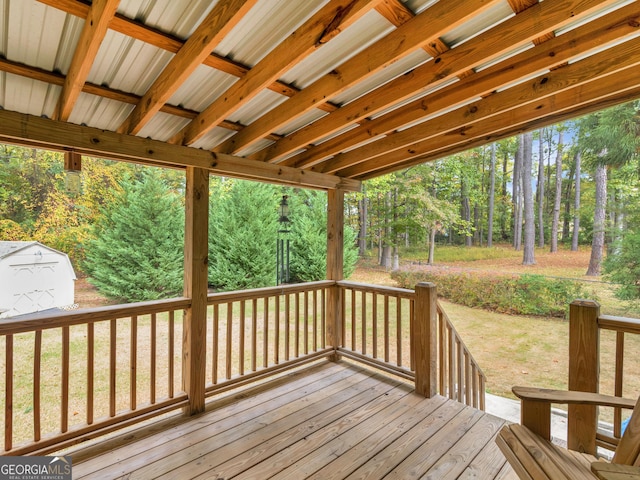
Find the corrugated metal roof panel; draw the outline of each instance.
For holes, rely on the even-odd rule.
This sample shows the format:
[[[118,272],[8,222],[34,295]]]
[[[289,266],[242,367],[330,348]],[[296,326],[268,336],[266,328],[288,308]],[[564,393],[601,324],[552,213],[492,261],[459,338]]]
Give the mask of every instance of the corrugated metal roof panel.
[[[198,111],[202,111],[236,82],[238,78],[203,65],[200,65],[172,96],[168,103],[175,105],[181,105],[186,108]]]
[[[138,19],[151,26],[162,31],[170,33],[179,38],[184,39],[189,37],[205,17],[214,7],[219,2],[211,0],[132,0],[128,0],[119,4],[119,12],[130,18]]]
[[[468,21],[456,28],[451,30],[441,37],[444,42],[451,48],[453,48],[481,34],[481,33],[515,15],[511,7],[507,1],[503,0],[478,14]]]
[[[85,124],[89,126],[109,130],[116,130],[134,108],[132,105],[84,93],[81,93],[73,109],[68,122],[79,124]]]
[[[276,133],[283,135],[287,135],[329,114],[325,111],[317,109],[313,109],[296,118],[292,121],[282,126]]]
[[[238,156],[248,156],[263,149],[268,147],[274,143],[272,140],[264,139],[258,141],[254,144],[245,148],[238,152]]]
[[[220,127],[215,127],[209,131],[204,135],[198,141],[194,142],[191,146],[195,148],[199,148],[207,150],[211,150],[212,149],[229,138],[237,132]]]
[[[19,111],[33,115],[51,117],[54,111],[61,89],[62,88],[53,85],[3,72],[1,75],[2,81],[0,81],[0,106],[7,110]]]
[[[170,139],[189,123],[189,119],[179,117],[161,112],[159,112],[142,128],[138,134],[141,137],[148,137],[162,141],[166,141]]]
[[[279,94],[270,90],[264,90],[249,102],[234,112],[229,116],[229,120],[247,125],[247,124],[251,123],[282,103],[286,101],[288,97]]]
[[[89,81],[100,84],[106,84],[112,88],[134,93],[141,95],[145,93],[172,58],[173,54],[138,40],[133,39],[114,31],[109,31],[103,41],[89,75]]]
[[[332,41],[314,52],[281,77],[284,81],[293,84],[299,88],[304,88],[384,36],[395,28],[385,19],[375,11],[371,11],[337,36],[341,41]]]
[[[226,56],[249,66],[253,66],[257,63],[317,11],[326,4],[328,0],[313,2],[307,1],[303,2],[287,0],[268,0],[259,3],[251,10],[250,14],[244,17],[214,51],[222,56]]]
[[[343,92],[332,99],[333,102],[342,105],[348,103],[396,78],[409,71],[426,62],[432,58],[424,50],[419,49],[388,66],[388,67],[370,76],[366,79]]]

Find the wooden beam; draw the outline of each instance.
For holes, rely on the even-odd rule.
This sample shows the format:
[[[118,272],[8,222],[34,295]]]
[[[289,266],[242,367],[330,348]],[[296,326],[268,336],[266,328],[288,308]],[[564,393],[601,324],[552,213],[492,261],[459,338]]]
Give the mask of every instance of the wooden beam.
[[[109,26],[113,30],[172,53],[177,53],[184,44],[182,40],[167,33],[160,31],[116,13]],[[212,53],[204,60],[203,64],[215,69],[237,77],[242,77],[251,69],[247,66],[243,65],[230,59]],[[84,18],[88,15],[89,5],[77,0],[37,0],[42,3],[61,10],[69,14]],[[281,81],[277,81],[267,87],[272,91],[290,97],[300,91],[295,87]],[[329,112],[333,111],[338,107],[328,102],[318,108]]]
[[[120,0],[95,0],[90,7],[68,72],[62,90],[56,109],[55,118],[63,121],[67,121],[80,94],[108,28],[110,22],[116,12]]]
[[[430,398],[437,394],[438,379],[437,370],[437,293],[435,284],[426,282],[417,284],[415,288],[416,295],[415,300],[414,316],[411,326],[411,346],[415,367],[415,390],[417,394]]]
[[[62,86],[65,79],[63,75],[4,59],[0,59],[0,71],[4,71],[10,73],[52,84]],[[108,99],[135,105],[140,102],[141,96],[134,94],[114,89],[104,86],[86,82],[83,87],[82,92]],[[191,120],[197,117],[199,112],[181,107],[168,104],[164,104],[159,111]],[[223,121],[220,125],[220,127],[235,131],[239,131],[245,126],[237,122]],[[281,136],[273,134],[268,139],[275,141],[279,140]]]
[[[193,121],[172,138],[171,142],[188,145],[194,143],[211,129],[219,124],[229,115],[250,101],[294,65],[317,49],[326,44],[339,33],[360,18],[382,0],[332,0],[271,51],[240,80],[232,85],[227,91],[222,94]]]
[[[542,33],[552,31],[601,7],[602,0],[579,1],[547,0],[501,23],[492,29],[452,50],[446,51],[433,60],[346,105],[312,124],[285,137],[264,151],[252,156],[252,158],[272,162],[292,152],[379,112],[405,99],[449,81],[456,76],[460,76],[471,69],[488,62],[520,46],[532,41]],[[308,166],[323,153],[325,159],[328,146],[325,142],[281,163],[285,165]],[[359,128],[360,131],[368,131],[370,127],[368,123]],[[330,145],[341,145],[337,138],[330,140]],[[468,82],[474,82],[475,75],[464,79]],[[424,107],[417,111],[424,116]],[[352,131],[344,135],[353,135]],[[406,106],[403,111],[410,110]],[[330,153],[336,153],[335,149]]]
[[[188,415],[204,412],[205,403],[207,307],[208,281],[208,215],[209,193],[209,172],[205,169],[190,167],[186,168],[185,214],[184,282],[184,297],[191,298],[191,306],[185,310],[183,333],[182,364],[183,389],[188,395],[189,405],[184,412]]]
[[[82,157],[79,153],[71,151],[64,151],[64,171],[73,171],[77,172],[81,171],[82,167]]]
[[[217,151],[229,153],[238,151],[254,143],[268,134],[345,90],[357,82],[375,73],[409,53],[440,37],[443,33],[463,23],[474,15],[489,8],[496,1],[469,0],[464,2],[438,2],[365,50],[347,61],[253,123],[215,149]]]
[[[598,318],[600,314],[600,307],[598,303],[590,300],[576,300],[570,304],[569,327],[569,361],[568,384],[569,390],[586,392],[599,393],[600,348],[600,339],[598,323]],[[596,445],[597,415],[596,407],[591,405],[569,405],[567,421],[568,430],[567,445],[571,450],[589,453],[596,456]]]
[[[636,99],[640,96],[640,84],[634,67],[614,76],[607,78],[608,82],[596,81],[578,86],[540,101],[509,111],[502,115],[472,124],[467,131],[458,130],[433,139],[432,147],[427,154],[419,155],[403,161],[391,161],[387,164],[377,164],[356,178],[362,181],[416,165],[435,160],[463,151],[526,132],[567,120]]]
[[[377,141],[338,156],[330,161],[332,172],[339,171],[349,177],[358,170],[357,164],[402,149],[410,153],[422,151],[430,144],[429,139],[457,128],[464,129],[467,125],[499,114],[527,103],[534,102],[577,85],[591,81],[640,64],[640,39],[636,38],[582,60],[544,74],[530,81],[491,95],[445,114],[402,131],[392,133]],[[344,169],[336,168],[344,164]]]
[[[327,224],[327,279],[338,281],[344,278],[343,264],[344,260],[344,190],[331,190],[327,192],[328,197]],[[336,348],[342,346],[342,322],[344,321],[342,313],[342,290],[337,284],[328,289],[327,302],[327,311],[326,338],[327,344]]]
[[[171,60],[117,131],[123,133],[137,134],[188,78],[203,62],[220,42],[239,22],[255,4],[258,0],[228,0],[224,2],[218,2],[215,6]]]
[[[339,188],[349,191],[359,191],[361,186],[359,181],[292,168],[273,165],[224,154],[218,154],[203,150],[169,144],[160,141],[129,135],[125,135],[90,127],[55,121],[43,118],[0,109],[0,140],[10,143],[23,143],[53,150],[63,150],[72,149],[82,154],[176,168],[192,167],[205,168],[213,174],[281,184],[320,189],[332,189]]]
[[[537,71],[551,70],[593,49],[601,48],[609,43],[636,33],[640,24],[640,11],[636,5],[629,5],[595,21],[587,24],[515,56],[507,62],[502,62],[450,86],[441,89],[427,97],[416,100],[387,114],[367,122],[362,126],[312,148],[280,164],[301,167],[317,165],[314,170],[328,173],[337,171],[350,165],[347,157],[340,155],[324,160],[328,156],[361,143],[370,141],[374,137],[389,134],[399,127],[414,122],[427,115],[433,115],[456,104],[464,104],[475,98],[483,97]]]
[[[582,84],[595,81],[640,64],[640,38],[635,38],[629,41],[580,61],[542,75],[528,82],[489,96],[477,102],[467,105],[398,133],[390,135],[383,139],[356,150],[356,157],[351,151],[338,158],[349,166],[339,170],[339,174],[348,177],[356,177],[362,174],[383,155],[378,161],[389,165],[389,153],[398,151],[410,156],[426,152],[432,148],[431,138],[446,134],[456,129],[466,134],[470,124],[496,116],[523,105],[540,102],[545,98]],[[357,164],[359,157],[368,159],[361,165]],[[616,82],[608,82],[612,89],[616,89]],[[498,124],[496,129],[501,130],[505,126]],[[505,123],[508,117],[501,116]]]

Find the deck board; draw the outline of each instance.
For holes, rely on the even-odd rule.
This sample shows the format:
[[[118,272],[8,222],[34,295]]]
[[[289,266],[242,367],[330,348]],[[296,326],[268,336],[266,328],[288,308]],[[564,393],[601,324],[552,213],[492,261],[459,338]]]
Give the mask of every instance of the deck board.
[[[419,397],[408,383],[347,362],[323,362],[285,382],[250,396],[239,395],[234,400],[205,413],[179,422],[172,427],[74,464],[72,478],[183,479],[296,479],[365,479],[452,478],[509,479],[516,478],[495,443],[495,435],[505,421],[439,396],[429,399]]]

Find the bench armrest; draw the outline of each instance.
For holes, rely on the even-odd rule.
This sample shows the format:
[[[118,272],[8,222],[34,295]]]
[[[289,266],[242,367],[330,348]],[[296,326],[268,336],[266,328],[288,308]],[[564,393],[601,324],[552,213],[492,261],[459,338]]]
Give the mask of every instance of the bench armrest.
[[[515,395],[523,401],[533,401],[547,403],[570,404],[592,405],[616,407],[633,409],[636,403],[636,400],[594,393],[584,392],[555,390],[527,387],[515,386],[512,390]]]

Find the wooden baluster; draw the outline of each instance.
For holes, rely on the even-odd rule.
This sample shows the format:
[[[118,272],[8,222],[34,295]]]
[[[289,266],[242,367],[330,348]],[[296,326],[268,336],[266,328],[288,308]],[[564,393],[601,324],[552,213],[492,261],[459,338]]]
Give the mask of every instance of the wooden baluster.
[[[87,416],[86,420],[88,425],[94,424],[94,398],[95,366],[95,324],[92,322],[87,324],[87,393]]]
[[[402,356],[402,304],[401,299],[398,299],[396,306],[396,342],[397,356],[396,361],[398,366],[403,365]]]
[[[351,347],[352,351],[356,351],[356,336],[357,338],[356,331],[356,293],[353,288],[351,291],[351,341],[352,345]]]
[[[276,365],[279,364],[279,360],[280,338],[280,295],[275,295],[275,310],[274,333],[274,343],[275,341],[274,350],[274,362]]]
[[[168,337],[168,387],[169,397],[173,399],[174,395],[175,371],[174,367],[175,345],[175,311],[170,311],[169,314]]]
[[[42,330],[38,330],[35,332],[34,345],[34,358],[33,389],[33,399],[34,403],[33,407],[34,429],[34,441],[38,442],[41,438],[41,378]]]
[[[294,338],[294,354],[295,358],[298,358],[300,354],[300,350],[299,346],[300,342],[300,293],[295,293],[294,299],[295,297],[294,326],[295,333]]]
[[[439,377],[439,394],[444,395],[446,391],[446,374],[447,370],[446,353],[446,323],[440,307],[438,310],[438,328],[439,332],[438,339]]]
[[[290,307],[291,309],[290,300],[290,295],[286,294],[284,298],[285,302],[285,361],[288,361],[290,358],[290,343],[291,339],[290,330]]]
[[[251,367],[254,372],[257,370],[257,305],[258,299],[254,298],[252,301],[252,323],[251,360]]]
[[[5,437],[4,448],[7,452],[12,449],[13,431],[13,381],[14,369],[13,354],[14,350],[13,345],[13,335],[6,335],[5,338],[5,418],[4,427]]]
[[[599,305],[595,302],[587,300],[576,300],[570,304],[569,357],[569,390],[573,390],[589,392],[598,392],[599,376],[599,330],[597,321],[599,316]],[[595,406],[585,405],[570,405],[568,409],[568,439],[567,444],[569,449],[596,455],[596,450],[595,434],[597,426],[597,412]]]
[[[384,361],[388,363],[389,362],[390,348],[390,321],[389,314],[390,316],[389,303],[389,296],[384,294]],[[396,302],[400,302],[400,297],[396,298]]]
[[[304,341],[304,353],[305,355],[309,353],[309,293],[310,292],[306,291],[303,293],[304,297],[304,337],[303,335]]]
[[[226,347],[225,351],[226,361],[226,379],[231,379],[232,375],[232,357],[233,323],[233,302],[228,302],[226,305],[227,310],[226,331]]]
[[[378,332],[377,325],[378,321],[377,308],[377,296],[375,292],[372,293],[372,358],[378,358],[377,345],[377,338]]]
[[[437,392],[437,377],[436,338],[437,314],[437,303],[436,286],[431,283],[419,283],[416,287],[415,314],[414,325],[411,334],[411,342],[415,360],[416,392],[426,397],[433,397]]]
[[[455,373],[456,369],[455,340],[454,336],[453,331],[450,325],[447,325],[448,341],[448,354],[449,362],[448,368],[449,398],[454,399],[455,397]]]
[[[321,289],[321,298],[320,302],[321,310],[321,348],[325,348],[327,344],[327,307],[326,309],[327,301],[327,289]],[[342,329],[340,340],[340,346],[344,346],[344,342],[343,340],[345,337],[344,333],[345,325],[344,321],[341,321]],[[341,300],[342,309],[340,318],[343,319],[345,318],[344,311],[345,304]],[[342,294],[340,294],[340,298],[343,298]]]
[[[318,351],[318,290],[314,288],[313,295],[313,352]],[[344,319],[344,314],[343,317]]]
[[[137,316],[132,316],[130,326],[130,409],[135,410],[137,406],[137,350]]]
[[[239,324],[239,345],[238,366],[238,370],[240,376],[244,375],[244,365],[245,343],[245,323],[246,303],[245,299],[240,301]]]
[[[361,303],[362,301],[361,310],[361,353],[366,356],[367,348],[367,339],[366,335],[367,329],[367,320],[366,295],[366,291],[363,290],[361,293]]]
[[[269,297],[265,297],[264,300],[263,326],[263,367],[266,368],[269,364],[268,360],[269,342]]]
[[[625,333],[619,330],[616,334],[615,372],[614,395],[620,397],[623,395],[623,379],[624,357],[624,343]],[[613,424],[614,428],[614,437],[620,438],[622,434],[621,424],[622,418],[622,413],[621,408],[614,408],[614,420]]]
[[[156,374],[157,366],[156,368],[157,346],[157,317],[156,313],[152,313],[150,321],[151,321],[150,328],[150,375],[150,403],[153,404],[156,402]]]
[[[110,347],[109,370],[109,390],[110,394],[109,409],[109,413],[110,417],[114,417],[116,413],[116,379],[117,335],[117,326],[116,319],[112,319],[110,322]]]
[[[212,343],[212,382],[215,386],[218,382],[219,346],[219,305],[215,303],[212,307],[213,311]]]

